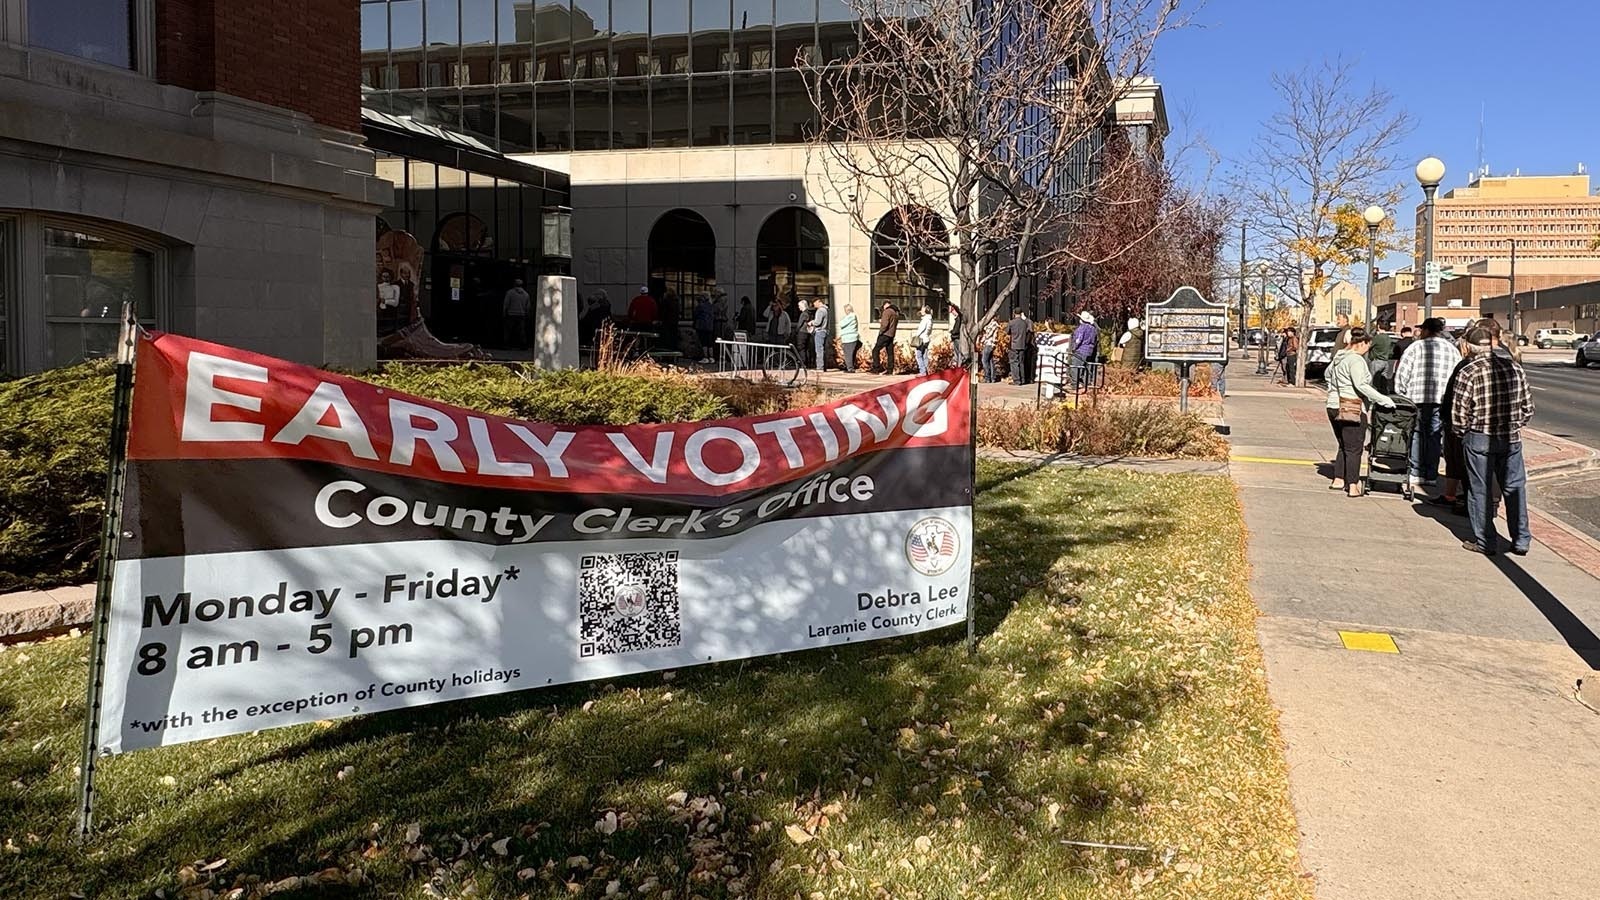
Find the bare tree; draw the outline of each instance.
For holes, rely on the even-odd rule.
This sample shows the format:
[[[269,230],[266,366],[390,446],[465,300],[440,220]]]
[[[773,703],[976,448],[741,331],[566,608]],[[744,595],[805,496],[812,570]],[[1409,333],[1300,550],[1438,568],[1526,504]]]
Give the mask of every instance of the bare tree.
[[[1359,210],[1372,203],[1393,210],[1404,195],[1396,174],[1402,165],[1397,149],[1415,124],[1408,112],[1397,110],[1391,93],[1376,85],[1361,87],[1352,63],[1336,59],[1298,72],[1274,74],[1272,81],[1283,107],[1266,122],[1237,178],[1237,193],[1243,205],[1242,213],[1271,241],[1264,253],[1275,260],[1278,270],[1296,273],[1283,285],[1301,306],[1298,327],[1302,347],[1306,347],[1313,302],[1336,272],[1362,256],[1366,247],[1365,225],[1360,225]],[[1308,353],[1300,353],[1295,382],[1303,386]]]
[[[1179,286],[1192,286],[1208,297],[1214,295],[1221,280],[1237,277],[1219,268],[1219,256],[1233,212],[1227,198],[1212,196],[1180,182],[1168,160],[1152,156],[1116,161],[1117,154],[1138,153],[1122,139],[1113,139],[1106,153],[1113,162],[1069,240],[1073,259],[1100,259],[1081,294],[1083,306],[1107,321],[1142,312],[1146,303],[1167,299]],[[1063,258],[1057,265],[1073,263]]]
[[[947,260],[958,284],[970,336],[1016,296],[1025,279],[1067,259],[1094,265],[1067,236],[1080,223],[1110,164],[1100,150],[1115,125],[1116,102],[1130,79],[1146,72],[1157,37],[1177,24],[1179,0],[845,0],[860,19],[857,45],[841,59],[800,58],[819,123],[810,148],[828,184],[822,204],[848,213],[859,230],[872,235],[887,212],[899,233],[889,247],[909,282],[927,259]],[[1126,248],[1107,248],[1108,257]]]

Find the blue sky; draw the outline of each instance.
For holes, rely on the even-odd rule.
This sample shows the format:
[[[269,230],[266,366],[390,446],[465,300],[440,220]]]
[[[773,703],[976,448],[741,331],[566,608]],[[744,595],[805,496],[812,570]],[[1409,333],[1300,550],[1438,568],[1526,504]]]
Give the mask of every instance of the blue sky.
[[[1418,124],[1403,146],[1407,184],[1415,185],[1409,166],[1428,154],[1443,158],[1448,170],[1443,189],[1462,185],[1476,166],[1480,108],[1484,116],[1484,158],[1493,173],[1556,174],[1572,172],[1581,161],[1593,172],[1600,164],[1600,0],[1523,0],[1519,3],[1478,0],[1347,0],[1331,3],[1295,0],[1211,0],[1193,14],[1196,25],[1164,37],[1158,47],[1152,73],[1162,82],[1176,143],[1198,134],[1221,156],[1223,168],[1246,152],[1264,120],[1278,108],[1269,76],[1343,55],[1366,80],[1387,87]],[[1408,202],[1421,201],[1420,188]]]

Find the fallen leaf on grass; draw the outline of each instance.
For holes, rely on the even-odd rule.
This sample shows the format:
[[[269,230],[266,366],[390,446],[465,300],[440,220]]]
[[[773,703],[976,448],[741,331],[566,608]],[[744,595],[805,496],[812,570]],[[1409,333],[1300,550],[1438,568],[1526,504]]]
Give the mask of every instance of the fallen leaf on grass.
[[[496,855],[504,857],[508,855],[508,847],[511,837],[506,837],[491,843],[491,848]]]
[[[914,847],[919,853],[926,854],[931,852],[931,839],[925,835],[921,835],[916,838],[914,842]]]
[[[811,841],[815,836],[797,824],[790,824],[785,827],[785,833],[791,841],[797,845],[802,845]]]

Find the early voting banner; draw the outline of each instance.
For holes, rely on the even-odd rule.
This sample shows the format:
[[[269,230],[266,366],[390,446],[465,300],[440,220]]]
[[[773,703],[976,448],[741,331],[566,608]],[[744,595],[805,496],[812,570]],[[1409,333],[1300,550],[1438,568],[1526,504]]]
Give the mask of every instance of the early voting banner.
[[[967,375],[958,369],[903,381],[824,406],[750,418],[682,424],[584,427],[511,420],[457,408],[289,362],[169,334],[139,337],[126,484],[108,627],[99,752],[113,753],[311,721],[580,681],[922,632],[966,621],[972,555],[972,466]]]

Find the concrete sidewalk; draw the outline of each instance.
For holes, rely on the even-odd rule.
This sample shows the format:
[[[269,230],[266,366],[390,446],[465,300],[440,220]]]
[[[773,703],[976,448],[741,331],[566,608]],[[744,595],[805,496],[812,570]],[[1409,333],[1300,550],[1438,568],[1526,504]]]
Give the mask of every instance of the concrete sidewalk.
[[[1305,863],[1321,900],[1389,898],[1592,898],[1600,894],[1600,716],[1573,699],[1574,683],[1600,667],[1600,583],[1579,551],[1571,563],[1550,549],[1569,536],[1550,523],[1536,524],[1536,545],[1528,557],[1482,557],[1459,548],[1467,523],[1431,506],[1406,503],[1393,491],[1355,500],[1329,490],[1320,466],[1330,457],[1334,440],[1318,393],[1277,387],[1235,365],[1226,412],[1235,445],[1231,466],[1249,525],[1253,593],[1263,613],[1259,626],[1273,701],[1279,706]],[[1340,631],[1387,635],[1398,653],[1346,649]],[[1571,448],[1535,444],[1529,457],[1554,456]],[[1588,701],[1597,706],[1600,678],[1591,678]]]

